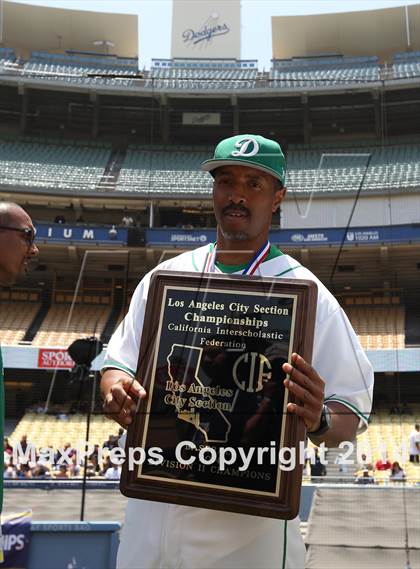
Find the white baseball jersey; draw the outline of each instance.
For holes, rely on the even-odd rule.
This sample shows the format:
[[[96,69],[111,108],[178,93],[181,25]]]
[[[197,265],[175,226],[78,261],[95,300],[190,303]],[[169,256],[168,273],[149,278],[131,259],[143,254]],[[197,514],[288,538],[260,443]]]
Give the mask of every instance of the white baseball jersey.
[[[419,449],[417,448],[417,444],[420,443],[420,432],[414,429],[410,434],[409,437],[409,454],[415,456],[419,454]]]
[[[304,567],[305,548],[299,530],[299,519],[285,521],[191,507],[129,499],[124,527],[122,531],[117,565],[119,569],[143,568],[253,568],[258,567],[300,569]],[[261,276],[313,280],[318,285],[318,299],[312,364],[325,382],[325,400],[339,402],[351,409],[359,418],[359,433],[366,429],[371,408],[373,387],[373,371],[346,316],[335,298],[315,276],[290,256],[282,254],[272,246],[269,256],[258,268],[257,274]],[[136,289],[127,315],[111,338],[103,368],[118,368],[134,376],[139,352],[145,309],[151,274],[157,269],[191,272],[203,272],[210,253],[210,246],[205,246],[164,262],[147,274]],[[216,266],[212,268],[216,271],[221,272]]]

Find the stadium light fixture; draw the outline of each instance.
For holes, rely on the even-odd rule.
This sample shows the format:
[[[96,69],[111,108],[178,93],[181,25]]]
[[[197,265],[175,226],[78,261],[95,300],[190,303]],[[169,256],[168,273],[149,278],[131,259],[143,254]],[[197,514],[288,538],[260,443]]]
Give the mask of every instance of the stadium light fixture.
[[[112,41],[108,40],[95,40],[93,43],[94,46],[99,47],[97,46],[105,47],[106,52],[107,56],[109,52],[109,48],[111,48],[115,47],[115,45]]]

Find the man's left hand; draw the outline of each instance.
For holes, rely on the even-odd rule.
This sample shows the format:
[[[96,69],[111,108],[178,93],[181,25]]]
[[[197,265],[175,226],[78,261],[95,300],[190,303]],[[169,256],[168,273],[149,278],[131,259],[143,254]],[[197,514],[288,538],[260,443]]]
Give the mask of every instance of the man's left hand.
[[[296,414],[303,419],[308,432],[312,432],[319,429],[324,399],[325,382],[311,365],[306,362],[302,357],[293,352],[291,359],[291,364],[287,363],[283,364],[282,368],[290,377],[284,380],[284,386],[300,400],[299,404],[297,403],[288,403],[287,408],[288,412]]]

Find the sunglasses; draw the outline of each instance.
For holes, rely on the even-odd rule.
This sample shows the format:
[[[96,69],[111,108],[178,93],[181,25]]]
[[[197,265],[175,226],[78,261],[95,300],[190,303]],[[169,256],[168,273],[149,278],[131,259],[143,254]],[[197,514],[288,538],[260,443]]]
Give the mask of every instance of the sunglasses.
[[[32,247],[34,243],[36,235],[36,230],[32,228],[19,228],[7,226],[0,225],[0,229],[16,231],[24,234],[24,238],[27,243],[28,247]]]

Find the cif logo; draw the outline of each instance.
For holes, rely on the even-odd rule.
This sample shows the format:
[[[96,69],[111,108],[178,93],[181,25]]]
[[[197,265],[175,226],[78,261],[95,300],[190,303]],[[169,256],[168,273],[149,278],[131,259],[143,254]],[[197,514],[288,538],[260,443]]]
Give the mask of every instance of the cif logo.
[[[235,384],[243,391],[250,392],[257,392],[263,389],[263,382],[271,379],[271,370],[272,368],[269,360],[262,354],[255,352],[246,352],[239,357],[235,362],[233,368],[232,373]],[[241,378],[238,377],[238,370],[240,373]]]
[[[237,157],[251,157],[257,154],[259,150],[259,144],[254,138],[250,137],[248,138],[244,138],[239,140],[235,143],[235,147],[240,150],[233,150],[231,153],[232,156]]]

